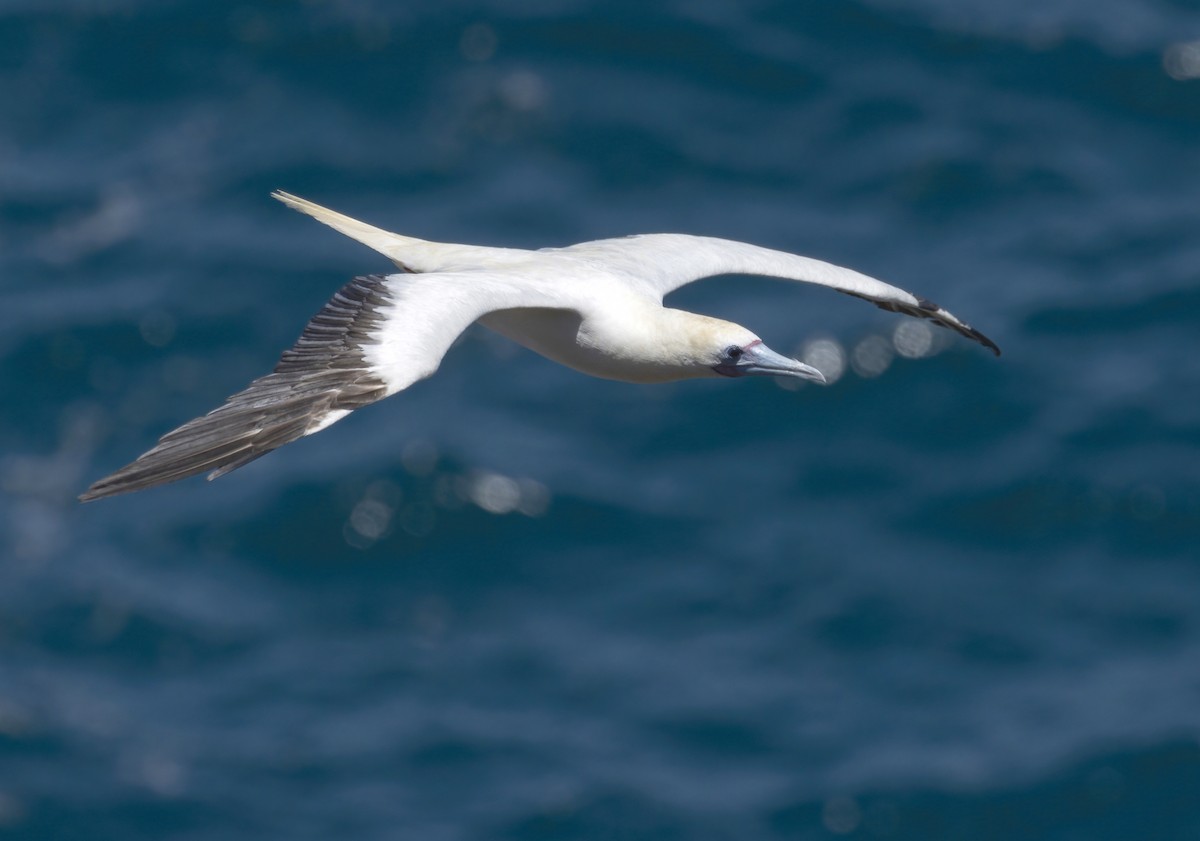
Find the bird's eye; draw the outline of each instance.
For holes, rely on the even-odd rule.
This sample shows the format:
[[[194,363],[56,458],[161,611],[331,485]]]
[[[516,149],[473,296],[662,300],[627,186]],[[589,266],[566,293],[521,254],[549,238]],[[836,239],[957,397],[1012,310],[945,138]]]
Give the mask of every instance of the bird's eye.
[[[744,351],[742,347],[734,345],[729,347],[725,350],[725,356],[731,360],[736,361],[743,355]]]

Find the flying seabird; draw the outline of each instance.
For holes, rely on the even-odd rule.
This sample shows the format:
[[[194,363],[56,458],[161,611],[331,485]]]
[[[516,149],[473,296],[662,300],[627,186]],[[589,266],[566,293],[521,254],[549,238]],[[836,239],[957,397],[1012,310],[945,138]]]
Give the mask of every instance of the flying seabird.
[[[295,439],[323,430],[358,408],[394,394],[433,374],[456,338],[475,321],[552,360],[595,377],[638,383],[652,383],[699,377],[773,375],[825,382],[818,369],[768,349],[757,335],[738,324],[663,306],[664,295],[697,279],[726,274],[759,275],[818,284],[870,301],[883,309],[930,320],[1000,353],[993,341],[932,302],[855,271],[810,258],[730,240],[678,234],[639,235],[534,251],[433,242],[391,233],[279,190],[275,198],[387,256],[400,268],[400,273],[354,277],[320,310],[269,375],[258,378],[214,410],[164,435],[157,445],[130,464],[93,484],[79,499],[89,501],[159,485],[208,471],[210,479],[224,475]]]

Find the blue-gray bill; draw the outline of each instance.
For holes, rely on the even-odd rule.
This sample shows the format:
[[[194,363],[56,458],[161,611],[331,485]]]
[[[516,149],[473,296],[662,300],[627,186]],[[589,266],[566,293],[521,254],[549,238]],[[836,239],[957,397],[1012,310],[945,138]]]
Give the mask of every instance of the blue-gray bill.
[[[794,359],[775,352],[759,341],[743,349],[736,361],[720,365],[715,370],[723,375],[736,377],[753,375],[768,376],[783,376],[815,381],[826,385],[826,378],[818,369]]]

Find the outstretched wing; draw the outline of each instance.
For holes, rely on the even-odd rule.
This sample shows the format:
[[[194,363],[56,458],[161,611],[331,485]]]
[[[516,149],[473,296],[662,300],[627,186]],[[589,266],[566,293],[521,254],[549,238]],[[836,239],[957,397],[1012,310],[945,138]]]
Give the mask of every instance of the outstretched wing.
[[[515,286],[505,278],[482,273],[359,276],[342,288],[307,325],[297,343],[283,354],[273,372],[256,380],[211,412],[164,435],[157,445],[132,463],[93,484],[79,499],[89,501],[159,485],[208,471],[210,480],[236,469],[293,440],[321,430],[358,408],[398,392],[434,372],[453,341],[476,319],[487,312],[519,306],[562,306],[531,289]]]
[[[723,274],[754,274],[822,285],[871,302],[883,309],[929,320],[951,329],[999,354],[998,346],[983,334],[933,302],[859,272],[814,259],[731,240],[678,234],[650,234],[589,242],[554,250],[580,260],[601,262],[610,270],[628,275],[631,283],[660,299],[671,291],[700,279]]]

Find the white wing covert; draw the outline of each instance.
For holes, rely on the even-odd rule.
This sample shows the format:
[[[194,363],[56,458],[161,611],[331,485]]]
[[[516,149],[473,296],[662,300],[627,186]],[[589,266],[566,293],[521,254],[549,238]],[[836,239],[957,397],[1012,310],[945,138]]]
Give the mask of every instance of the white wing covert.
[[[856,271],[811,258],[731,240],[679,234],[647,234],[589,242],[554,250],[586,262],[595,262],[627,276],[631,285],[636,285],[659,300],[672,291],[700,279],[726,274],[759,275],[825,286],[870,302],[883,309],[933,321],[983,345],[999,355],[999,347],[987,337],[932,301]]]

